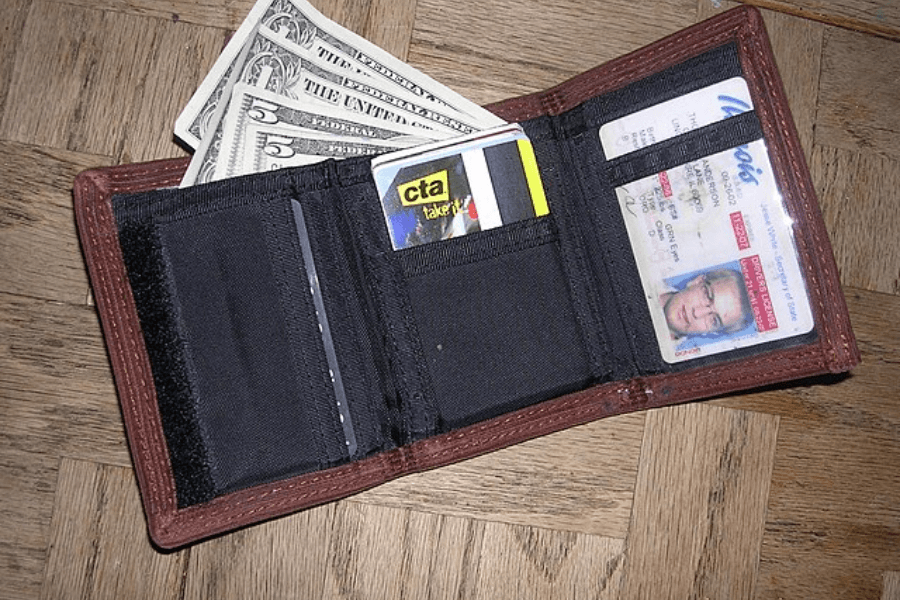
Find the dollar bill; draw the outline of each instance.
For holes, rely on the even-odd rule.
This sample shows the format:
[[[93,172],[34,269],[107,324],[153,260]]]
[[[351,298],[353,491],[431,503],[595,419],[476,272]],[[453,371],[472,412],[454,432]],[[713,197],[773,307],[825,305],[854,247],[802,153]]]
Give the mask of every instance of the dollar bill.
[[[437,132],[429,135],[421,128],[392,124],[389,128],[377,120],[363,115],[354,115],[353,119],[347,118],[347,114],[327,104],[302,103],[266,90],[243,84],[234,87],[231,103],[224,120],[224,129],[221,145],[229,151],[218,155],[217,172],[227,176],[235,172],[242,158],[247,127],[251,125],[267,125],[277,127],[292,127],[303,130],[333,135],[337,138],[360,138],[387,141],[402,147],[421,144],[439,138]]]
[[[359,75],[348,79],[349,88],[365,97],[376,99],[389,106],[378,104],[368,110],[387,110],[391,107],[400,114],[419,111],[420,116],[458,133],[463,133],[501,124],[502,120],[358,36],[327,19],[304,0],[261,0],[252,9],[176,122],[176,135],[195,149],[207,133],[217,106],[230,97],[229,77],[236,69],[242,72],[241,81],[249,82],[258,76],[274,76],[273,81],[265,87],[298,95],[297,84],[310,85],[320,94],[333,95],[337,83],[333,77],[322,77],[323,73],[352,69]],[[304,70],[303,58],[308,59],[315,68],[313,73]],[[242,50],[255,44],[255,48],[241,61]],[[302,77],[304,72],[319,78],[310,84],[310,77]]]
[[[244,148],[241,153],[243,160],[240,169],[226,176],[232,176],[266,171],[309,164],[330,158],[338,159],[379,154],[398,150],[416,144],[412,141],[380,140],[337,136],[312,130],[283,126],[257,125],[249,125],[246,129]]]
[[[365,138],[376,140],[395,139],[399,146],[416,145],[443,138],[438,132],[426,132],[423,128],[383,122],[363,115],[351,115],[324,103],[302,102],[247,84],[238,84],[234,87],[228,107],[220,119],[221,126],[203,140],[194,157],[182,183],[182,187],[199,184],[234,175],[242,169],[245,136],[248,125],[289,126],[342,137]]]

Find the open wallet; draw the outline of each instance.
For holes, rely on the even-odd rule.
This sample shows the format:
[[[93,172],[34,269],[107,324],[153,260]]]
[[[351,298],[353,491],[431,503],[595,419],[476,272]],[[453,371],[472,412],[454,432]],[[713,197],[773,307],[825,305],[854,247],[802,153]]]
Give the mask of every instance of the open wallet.
[[[852,368],[859,356],[825,228],[760,14],[741,6],[547,89],[487,107],[505,120],[519,124],[530,141],[547,209],[457,237],[395,249],[368,156],[272,171],[178,189],[187,158],[88,170],[75,180],[74,197],[79,231],[109,353],[151,537],[159,546],[169,548],[350,495],[402,475],[445,465],[599,418]]]

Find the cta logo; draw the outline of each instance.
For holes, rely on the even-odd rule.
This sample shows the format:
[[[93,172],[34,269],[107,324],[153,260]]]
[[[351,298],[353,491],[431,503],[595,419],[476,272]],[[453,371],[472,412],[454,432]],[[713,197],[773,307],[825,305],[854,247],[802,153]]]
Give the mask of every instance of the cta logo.
[[[424,204],[449,201],[448,171],[446,169],[397,186],[402,206],[415,206]]]

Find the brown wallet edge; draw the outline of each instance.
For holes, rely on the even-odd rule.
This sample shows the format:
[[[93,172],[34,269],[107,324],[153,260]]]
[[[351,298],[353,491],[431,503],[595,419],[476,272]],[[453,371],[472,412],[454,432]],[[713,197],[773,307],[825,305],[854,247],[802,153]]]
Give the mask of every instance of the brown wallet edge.
[[[810,344],[729,363],[675,373],[604,384],[342,466],[237,491],[196,506],[179,509],[148,358],[121,253],[111,203],[113,195],[177,185],[189,161],[184,158],[96,169],[79,174],[74,185],[76,220],[111,362],[151,537],[161,547],[172,548],[233,529],[351,495],[405,474],[438,467],[603,417],[672,404],[825,373],[847,371],[860,360],[828,238],[761,17],[753,7],[738,7],[593,69],[551,89],[489,106],[499,116],[516,121],[564,111],[595,95],[613,90],[731,40],[738,43],[746,77],[768,142],[776,148],[770,153],[789,211],[805,224],[796,240],[811,293],[819,338]]]

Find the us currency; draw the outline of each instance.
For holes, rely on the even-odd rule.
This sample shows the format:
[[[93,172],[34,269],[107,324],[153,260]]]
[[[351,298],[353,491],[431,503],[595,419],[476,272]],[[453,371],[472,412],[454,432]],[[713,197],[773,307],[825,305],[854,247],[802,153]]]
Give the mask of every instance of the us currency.
[[[340,136],[299,128],[283,126],[259,125],[253,124],[246,128],[241,168],[230,175],[237,175],[260,172],[315,163],[330,158],[344,158],[373,155],[398,150],[415,144],[410,141],[378,140]]]
[[[378,88],[393,82],[387,95],[418,99],[411,106],[465,123],[464,127],[450,127],[460,132],[479,129],[501,124],[502,120],[367,41],[327,19],[304,0],[260,0],[252,9],[176,122],[176,135],[195,149],[205,135],[218,105],[229,98],[228,75],[236,70],[259,69],[269,66],[276,77],[276,85],[284,85],[300,69],[299,58],[304,55],[315,58],[317,63],[348,68],[348,63],[361,74],[367,71],[378,84],[366,87]],[[285,42],[276,46],[290,45],[292,57],[277,51],[264,57],[256,52],[248,64],[241,61],[241,51],[258,39],[260,31],[276,29]]]
[[[208,123],[207,132],[198,147],[181,185],[185,187],[213,180],[215,168],[222,145],[223,128],[232,118],[226,98],[234,97],[234,86],[245,83],[312,104],[323,104],[345,113],[347,119],[365,120],[370,117],[392,128],[404,129],[409,126],[421,129],[423,138],[438,139],[454,134],[470,132],[480,128],[470,124],[472,119],[468,116],[466,122],[436,110],[429,104],[412,101],[408,92],[401,89],[386,91],[372,85],[370,78],[352,79],[345,73],[334,72],[310,56],[303,48],[264,27],[257,27],[250,43],[242,48],[235,63],[239,68],[228,70],[228,76],[218,92],[221,96],[211,116],[204,115],[204,122]]]
[[[359,115],[349,120],[347,114],[329,105],[309,102],[300,102],[272,92],[245,84],[240,84],[234,87],[230,104],[223,120],[223,132],[219,146],[206,157],[206,161],[215,163],[213,180],[236,175],[242,167],[243,153],[247,151],[245,140],[248,126],[292,127],[302,131],[311,131],[336,137],[388,141],[400,148],[417,145],[438,139],[435,135],[425,136],[423,129],[395,124],[388,126],[378,120]]]

